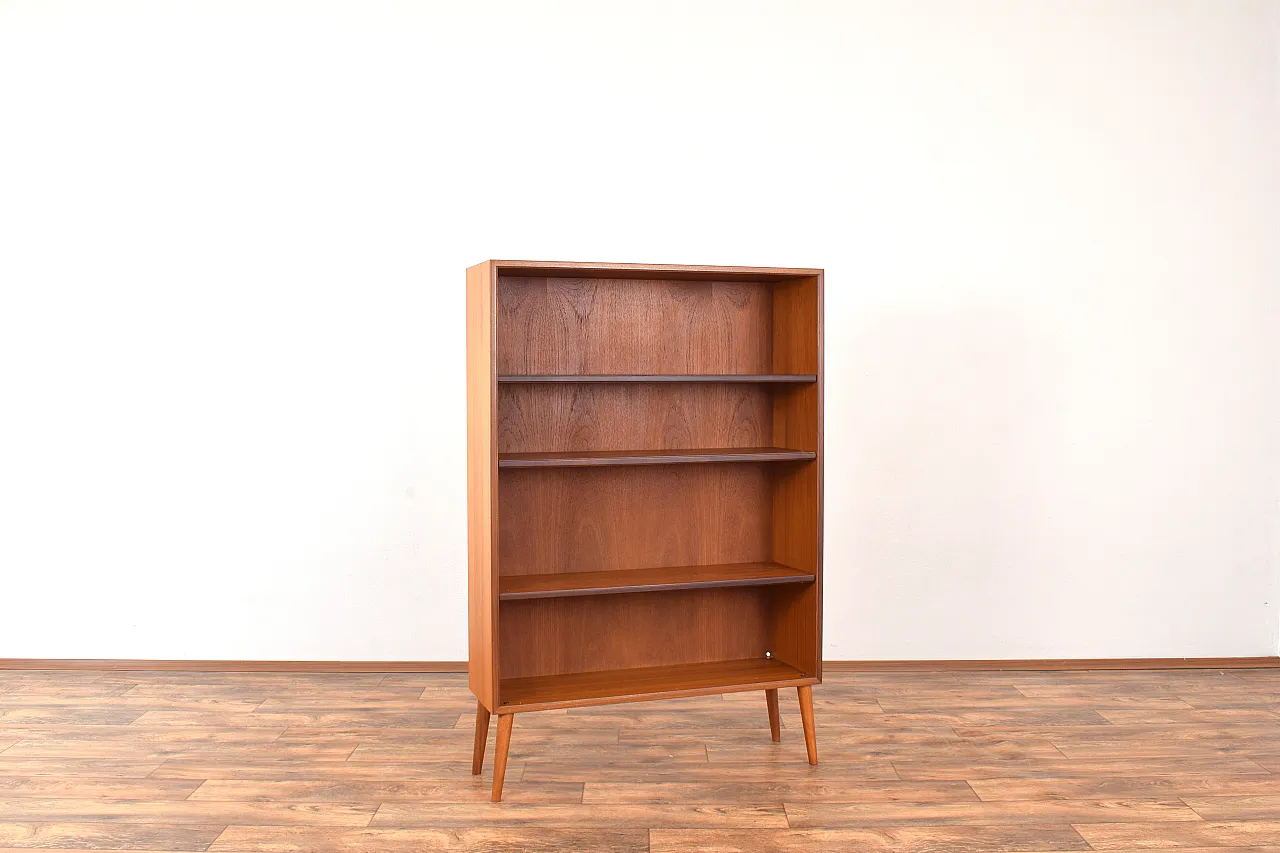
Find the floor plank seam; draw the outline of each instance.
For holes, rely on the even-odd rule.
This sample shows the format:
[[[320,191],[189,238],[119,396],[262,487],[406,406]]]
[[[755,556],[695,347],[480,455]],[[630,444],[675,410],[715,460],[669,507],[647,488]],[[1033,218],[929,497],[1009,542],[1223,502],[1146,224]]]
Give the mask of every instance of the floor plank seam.
[[[205,852],[210,851],[227,832],[232,827],[229,825],[225,825],[213,839],[205,845],[203,849]]]

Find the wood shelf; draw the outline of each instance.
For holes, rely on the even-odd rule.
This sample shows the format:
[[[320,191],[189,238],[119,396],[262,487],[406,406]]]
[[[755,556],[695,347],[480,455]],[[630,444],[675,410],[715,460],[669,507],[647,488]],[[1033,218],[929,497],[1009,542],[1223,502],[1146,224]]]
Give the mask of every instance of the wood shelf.
[[[799,384],[814,383],[818,380],[815,374],[593,374],[558,374],[554,375],[499,375],[496,380],[503,384],[575,383],[744,383],[767,384]]]
[[[499,453],[498,468],[583,467],[647,465],[727,462],[778,462],[814,460],[817,456],[815,452],[772,447],[731,448],[637,451],[580,451],[528,453]]]
[[[772,562],[669,567],[616,571],[604,571],[504,576],[499,579],[500,599],[504,601],[661,591],[814,582],[815,575]]]
[[[794,667],[775,659],[754,658],[749,659],[502,679],[500,683],[502,705],[511,710],[532,710],[620,702],[642,701],[704,694],[757,690],[817,682],[818,678],[809,676]]]

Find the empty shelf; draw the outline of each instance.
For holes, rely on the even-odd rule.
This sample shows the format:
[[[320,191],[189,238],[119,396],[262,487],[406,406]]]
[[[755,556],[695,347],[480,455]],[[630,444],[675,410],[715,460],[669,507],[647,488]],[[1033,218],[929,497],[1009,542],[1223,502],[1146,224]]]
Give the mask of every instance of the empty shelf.
[[[790,686],[797,682],[814,683],[818,680],[777,659],[756,658],[752,659],[661,666],[544,676],[501,679],[500,698],[502,706],[511,710],[528,710],[566,705],[582,705],[670,698],[677,696],[761,689],[773,686]]]
[[[569,374],[552,375],[498,375],[498,383],[755,383],[794,384],[813,383],[817,381],[816,374],[634,374],[622,375],[600,374],[587,375]]]
[[[507,576],[499,579],[500,600],[513,600],[600,595],[671,590],[767,585],[812,582],[815,575],[772,562],[650,568],[633,570],[584,572]]]
[[[735,448],[635,451],[579,451],[499,454],[499,468],[568,467],[636,465],[725,462],[777,462],[814,460],[816,456],[815,452],[771,447]]]

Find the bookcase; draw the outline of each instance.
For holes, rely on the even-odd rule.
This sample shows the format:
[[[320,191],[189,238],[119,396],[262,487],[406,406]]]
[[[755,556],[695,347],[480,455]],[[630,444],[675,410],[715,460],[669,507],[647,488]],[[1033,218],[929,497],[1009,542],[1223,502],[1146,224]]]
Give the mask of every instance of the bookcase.
[[[472,772],[480,774],[491,714],[498,715],[491,799],[500,801],[514,714],[539,710],[752,690],[764,690],[772,740],[780,740],[777,689],[797,687],[809,763],[817,764],[811,686],[821,681],[822,503],[822,269],[503,261],[490,260],[467,269],[467,333],[469,686],[479,701]]]

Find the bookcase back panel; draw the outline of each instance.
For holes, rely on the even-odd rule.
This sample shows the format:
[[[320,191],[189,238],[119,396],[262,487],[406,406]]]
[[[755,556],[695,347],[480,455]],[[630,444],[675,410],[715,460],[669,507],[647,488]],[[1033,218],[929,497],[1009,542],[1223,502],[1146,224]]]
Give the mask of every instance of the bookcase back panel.
[[[498,435],[499,453],[524,452],[692,449],[726,447],[763,447],[772,445],[773,419],[772,390],[753,384],[622,384],[503,384],[498,391],[499,416]]]
[[[737,588],[501,602],[500,609],[501,678],[512,678],[763,657],[769,647],[771,599],[766,590],[758,588]]]
[[[507,469],[499,477],[499,572],[504,575],[597,571],[761,561],[771,559],[773,495],[771,465],[750,463],[671,465],[584,469]]]
[[[773,285],[756,282],[725,282],[592,278],[538,278],[499,276],[497,288],[497,373],[502,374],[607,374],[768,373],[772,371]]]

